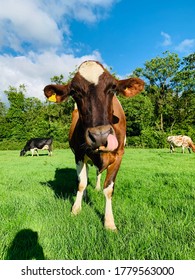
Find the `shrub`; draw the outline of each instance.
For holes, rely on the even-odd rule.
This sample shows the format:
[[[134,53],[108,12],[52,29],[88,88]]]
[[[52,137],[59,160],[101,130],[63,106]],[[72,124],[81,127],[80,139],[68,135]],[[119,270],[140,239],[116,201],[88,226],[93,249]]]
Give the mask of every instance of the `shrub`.
[[[166,135],[165,133],[161,131],[157,131],[152,128],[147,128],[143,130],[142,129],[140,138],[141,138],[142,147],[153,148],[162,148],[166,147],[167,142],[166,141]]]

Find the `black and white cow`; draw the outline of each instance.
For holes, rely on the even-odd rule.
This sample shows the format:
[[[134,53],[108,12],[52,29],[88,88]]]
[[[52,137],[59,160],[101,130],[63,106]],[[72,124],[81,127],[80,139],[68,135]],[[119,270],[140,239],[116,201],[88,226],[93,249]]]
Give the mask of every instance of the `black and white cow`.
[[[32,139],[28,140],[26,144],[22,150],[21,149],[20,156],[24,156],[25,155],[27,151],[31,151],[33,157],[35,151],[37,156],[39,155],[38,152],[39,149],[44,150],[48,150],[48,155],[52,156],[52,145],[53,139],[51,138],[30,138]]]

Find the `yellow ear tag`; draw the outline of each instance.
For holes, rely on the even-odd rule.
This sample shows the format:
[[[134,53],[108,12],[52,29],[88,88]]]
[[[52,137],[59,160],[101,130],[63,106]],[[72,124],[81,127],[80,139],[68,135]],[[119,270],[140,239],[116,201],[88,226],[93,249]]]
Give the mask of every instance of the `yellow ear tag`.
[[[52,102],[56,102],[57,101],[56,98],[56,94],[54,94],[47,99]]]

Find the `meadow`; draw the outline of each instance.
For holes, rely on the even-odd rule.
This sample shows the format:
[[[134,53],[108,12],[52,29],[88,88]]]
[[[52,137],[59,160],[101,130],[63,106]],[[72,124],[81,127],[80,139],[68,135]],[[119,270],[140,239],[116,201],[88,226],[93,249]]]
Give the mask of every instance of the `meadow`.
[[[0,259],[33,259],[62,260],[66,259],[73,260],[92,260],[135,259],[166,260],[181,259],[186,260],[195,259],[195,154],[182,154],[179,148],[175,154],[170,154],[168,149],[126,149],[122,164],[117,177],[113,199],[113,209],[118,233],[105,230],[103,226],[104,208],[104,197],[102,192],[98,192],[94,189],[95,183],[95,168],[89,167],[89,181],[86,198],[83,202],[82,212],[77,216],[71,216],[71,207],[75,198],[76,190],[76,176],[74,156],[70,150],[65,150],[54,150],[52,157],[48,157],[46,152],[41,152],[39,157],[27,155],[19,158],[19,151],[0,151]]]

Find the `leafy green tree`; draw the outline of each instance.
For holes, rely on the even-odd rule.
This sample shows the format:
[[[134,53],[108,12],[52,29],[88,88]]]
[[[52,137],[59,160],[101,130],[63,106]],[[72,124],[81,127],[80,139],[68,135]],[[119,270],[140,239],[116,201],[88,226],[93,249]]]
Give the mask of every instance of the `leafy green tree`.
[[[6,134],[6,108],[4,103],[0,101],[0,141],[4,139]]]
[[[168,52],[164,52],[162,57],[157,57],[145,62],[144,68],[139,68],[135,69],[134,74],[138,76],[143,77],[147,82],[146,86],[146,90],[151,100],[155,107],[156,121],[157,128],[164,132],[164,119],[168,119],[167,116],[173,115],[173,109],[172,105],[173,105],[174,96],[173,91],[171,87],[171,81],[180,67],[180,60],[177,54]],[[172,122],[175,120],[171,120]]]
[[[4,117],[6,114],[6,108],[4,103],[0,101],[0,117]]]
[[[129,99],[122,97],[118,97],[124,110],[126,116],[127,126],[126,134],[127,136],[127,144],[130,145],[132,144],[141,145],[141,141],[139,137],[141,135],[141,131],[148,128],[148,127],[153,126],[154,112],[154,108],[149,97],[143,94],[141,94],[131,99]]]
[[[178,127],[183,130],[184,129],[188,131],[192,129],[191,128],[195,129],[195,53],[193,53],[188,56],[183,58],[180,69],[176,74],[172,81],[172,84],[179,97],[178,120],[177,119]]]
[[[182,62],[181,63],[181,69],[175,73],[175,75],[173,79],[172,80],[173,86],[177,92],[181,94],[184,92],[191,92],[195,93],[195,53],[193,53],[188,56],[183,58]]]
[[[9,102],[9,107],[5,118],[6,130],[6,138],[9,139],[24,141],[32,137],[41,137],[48,136],[48,123],[45,119],[45,113],[44,108],[42,102],[38,99],[33,97],[31,98],[25,98],[26,90],[25,85],[20,85],[18,89],[14,87],[10,86],[8,90],[5,91]]]
[[[67,142],[68,140],[69,129],[71,121],[71,118],[72,112],[74,108],[74,101],[70,96],[67,101],[59,104],[55,104],[51,103],[48,101],[46,101],[47,106],[46,111],[46,119],[48,120],[49,126],[50,134],[54,136],[58,139],[59,142]],[[51,78],[51,82],[53,82],[57,84],[66,84],[71,78],[74,74],[74,72],[70,73],[67,81],[65,82],[63,81],[64,77],[63,75],[57,76],[53,76],[55,77]]]
[[[50,136],[48,132],[49,127],[48,123],[45,119],[45,109],[43,104],[39,99],[34,97],[29,97],[31,98],[25,98],[25,102],[24,109],[25,114],[24,133],[24,137],[26,140],[33,137],[45,137]]]
[[[8,90],[4,91],[4,92],[7,96],[9,103],[9,107],[6,115],[7,137],[16,138],[14,139],[19,139],[23,133],[23,128],[25,120],[24,108],[25,100],[25,94],[26,90],[24,85],[20,85],[18,89],[14,87],[10,86]]]

